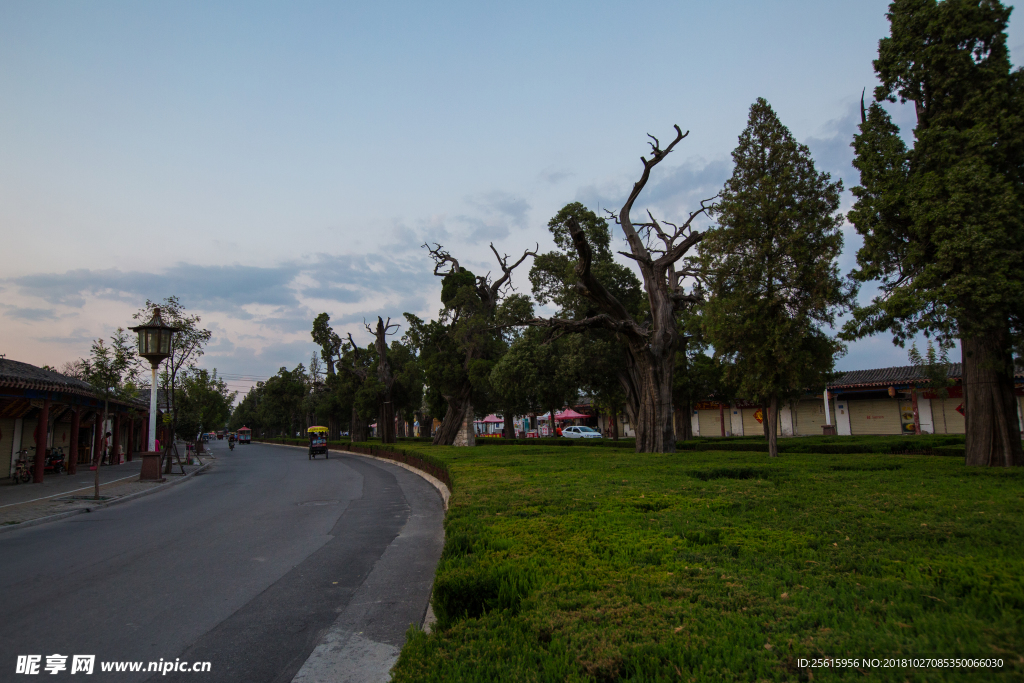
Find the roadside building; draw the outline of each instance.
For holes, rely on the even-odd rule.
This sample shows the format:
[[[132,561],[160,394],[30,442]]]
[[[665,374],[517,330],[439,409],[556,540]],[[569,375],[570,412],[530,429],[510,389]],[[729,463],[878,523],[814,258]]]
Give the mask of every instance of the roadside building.
[[[102,425],[103,403],[87,382],[50,370],[8,359],[0,359],[0,473],[12,474],[20,452],[25,451],[30,468],[34,469],[37,449],[42,448],[43,456],[52,449],[63,456],[63,468],[69,473],[74,473],[79,465],[89,465],[100,446],[103,434],[109,430],[112,434],[109,450],[116,462],[121,451],[129,461],[134,453],[144,451],[148,435],[148,404],[138,399],[130,401],[110,401],[107,425]]]

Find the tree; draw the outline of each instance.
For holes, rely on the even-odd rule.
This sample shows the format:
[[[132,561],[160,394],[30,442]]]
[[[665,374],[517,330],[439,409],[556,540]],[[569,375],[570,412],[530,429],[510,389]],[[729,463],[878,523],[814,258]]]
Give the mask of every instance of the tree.
[[[128,401],[136,396],[141,370],[140,359],[136,354],[136,348],[131,338],[125,330],[119,327],[111,338],[109,346],[100,338],[92,343],[90,357],[80,360],[77,364],[84,378],[92,387],[96,395],[103,400],[103,408],[101,432],[106,429],[109,412],[109,404],[110,400]],[[99,500],[99,473],[102,454],[97,452],[95,458],[94,498]]]
[[[637,452],[675,452],[672,398],[673,378],[679,339],[676,316],[684,308],[699,301],[699,296],[685,290],[686,279],[696,273],[685,266],[677,271],[676,264],[702,239],[702,233],[692,228],[694,220],[708,211],[708,199],[680,225],[658,221],[648,212],[649,222],[634,224],[630,215],[633,205],[645,187],[654,168],[689,134],[675,126],[676,136],[664,150],[658,140],[651,135],[651,158],[642,157],[643,171],[615,219],[625,234],[631,252],[619,252],[635,261],[640,271],[647,302],[647,315],[640,319],[603,283],[595,270],[595,248],[590,244],[586,229],[574,214],[566,218],[565,225],[576,251],[576,291],[594,305],[598,312],[583,319],[535,318],[528,323],[569,333],[599,328],[614,332],[625,346],[624,370],[620,377],[625,397],[626,411],[637,432]]]
[[[702,328],[702,318],[697,311],[688,311],[680,317],[680,348],[676,355],[676,370],[674,374],[673,403],[678,415],[677,423],[683,430],[676,436],[680,440],[692,439],[692,417],[694,404],[714,397],[721,400],[736,393],[734,389],[725,384],[723,365],[720,360],[708,355],[709,346]]]
[[[160,308],[162,319],[168,324],[179,329],[173,335],[170,356],[163,362],[158,381],[163,389],[165,398],[165,414],[171,413],[171,434],[177,433],[178,407],[175,402],[178,374],[195,368],[198,361],[205,352],[205,347],[212,337],[212,331],[200,328],[201,318],[197,315],[188,315],[176,296],[170,296],[162,302],[146,301],[146,306],[132,317],[136,320],[147,321],[153,318],[153,309]],[[164,473],[170,473],[172,464],[168,455]],[[164,452],[170,452],[169,446]],[[151,389],[156,392],[156,386]]]
[[[726,379],[744,396],[768,406],[769,456],[776,457],[779,400],[795,397],[808,387],[824,386],[832,370],[835,355],[844,349],[841,343],[825,334],[820,327],[834,324],[836,315],[849,305],[853,290],[839,276],[837,259],[843,249],[842,214],[838,213],[842,183],[816,171],[808,147],[799,144],[762,97],[751,106],[748,122],[733,153],[734,169],[712,214],[718,225],[707,231],[699,247],[699,262],[708,297],[701,314],[708,342],[714,347],[716,356],[727,360]]]
[[[194,368],[183,373],[179,383],[178,394],[174,399],[179,409],[178,421],[176,427],[176,435],[184,440],[192,440],[202,431],[222,428],[231,416],[232,405],[238,392],[229,392],[226,382],[217,375],[216,368],[212,372],[205,369]]]
[[[375,381],[373,370],[373,356],[368,350],[360,348],[349,333],[348,340],[342,344],[342,353],[337,367],[345,374],[338,387],[339,393],[344,397],[344,401],[350,408],[351,417],[350,424],[350,438],[353,443],[366,441],[369,437],[368,428],[369,420],[380,404],[376,399],[378,392],[372,386]]]
[[[510,426],[515,415],[550,412],[553,420],[556,409],[571,403],[577,398],[581,381],[583,357],[579,352],[579,339],[560,338],[552,343],[545,343],[539,330],[533,329],[526,332],[513,342],[508,350],[493,367],[490,376],[490,383],[494,391],[497,405],[501,406],[506,424]]]
[[[326,363],[328,376],[335,375],[335,361],[339,357],[343,340],[333,330],[329,324],[330,316],[324,311],[314,319],[311,334],[315,343],[320,347],[322,360]]]
[[[865,240],[852,276],[860,281],[880,280],[880,294],[857,310],[842,332],[848,340],[888,330],[900,346],[922,331],[948,346],[959,337],[962,351],[967,465],[1024,466],[1013,388],[1013,347],[1021,338],[1024,297],[1024,72],[1011,69],[1005,32],[1010,12],[996,0],[896,0],[889,7],[890,36],[881,40],[874,68],[881,82],[854,138],[855,165],[860,172],[860,186],[853,189],[856,202],[848,217]],[[913,146],[909,149],[881,102],[897,102],[913,102],[916,115]]]
[[[512,272],[533,252],[527,250],[518,261],[509,266],[509,255],[500,256],[491,243],[491,247],[503,274],[492,282],[489,275],[479,276],[460,266],[459,261],[436,243],[433,248],[424,244],[434,262],[434,274],[442,279],[442,308],[438,321],[425,324],[410,313],[404,314],[410,325],[410,334],[417,344],[429,388],[427,397],[434,411],[441,396],[448,408],[433,440],[433,444],[452,445],[469,409],[489,407],[489,377],[494,364],[505,349],[499,329],[505,325],[522,322],[532,314],[532,307],[525,296],[508,292]]]
[[[367,331],[374,335],[375,365],[376,376],[379,383],[377,420],[378,430],[382,443],[388,444],[396,442],[396,417],[394,399],[394,389],[395,377],[388,359],[388,350],[387,337],[390,330],[399,328],[397,324],[392,324],[390,317],[386,323],[379,315],[375,329],[366,324]]]
[[[607,220],[598,216],[579,202],[573,202],[563,207],[548,223],[557,250],[536,256],[530,273],[533,295],[539,304],[556,304],[556,316],[564,319],[583,320],[600,313],[599,307],[580,293],[575,265],[577,255],[568,223],[573,219],[580,226],[593,253],[592,273],[625,308],[639,321],[647,316],[647,304],[640,281],[630,269],[614,261],[611,245],[611,234]],[[554,335],[565,334],[570,341],[559,345],[567,364],[586,365],[586,373],[581,372],[579,388],[589,393],[598,409],[608,414],[614,438],[618,439],[617,416],[624,409],[626,397],[623,387],[629,385],[625,347],[612,331],[601,328],[592,328],[568,334],[557,330]]]

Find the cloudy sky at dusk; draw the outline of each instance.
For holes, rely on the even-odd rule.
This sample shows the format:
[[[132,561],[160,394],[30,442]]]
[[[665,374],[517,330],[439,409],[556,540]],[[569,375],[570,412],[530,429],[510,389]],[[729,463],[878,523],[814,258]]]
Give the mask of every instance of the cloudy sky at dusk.
[[[127,323],[146,300],[175,295],[215,333],[203,364],[234,376],[263,377],[309,359],[311,318],[326,310],[338,330],[366,339],[361,322],[379,314],[396,318],[406,311],[432,318],[439,306],[439,284],[420,244],[440,241],[474,271],[495,270],[487,245],[517,256],[526,247],[551,248],[545,223],[564,204],[577,199],[594,209],[618,208],[639,172],[647,132],[668,139],[674,123],[691,132],[658,171],[642,202],[658,216],[672,221],[718,190],[731,170],[730,155],[754,99],[765,96],[799,140],[809,145],[819,167],[855,186],[849,143],[856,126],[861,88],[875,85],[871,62],[887,29],[885,0],[808,0],[697,2],[293,2],[47,2],[1,0],[0,10],[0,229],[4,242],[0,287],[0,354],[30,363],[56,365],[87,354],[91,340]],[[880,336],[853,344],[838,366],[847,369],[907,364],[906,353]],[[1024,53],[1021,18],[1013,15],[1009,41],[1015,65]],[[859,240],[849,227],[842,270],[849,272]],[[907,111],[895,107],[898,123],[913,125]],[[514,281],[526,290],[525,268]]]

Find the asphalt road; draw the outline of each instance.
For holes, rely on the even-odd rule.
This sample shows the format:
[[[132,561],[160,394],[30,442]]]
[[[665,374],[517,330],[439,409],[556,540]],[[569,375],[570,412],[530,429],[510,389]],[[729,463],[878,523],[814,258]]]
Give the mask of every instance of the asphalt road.
[[[384,680],[411,623],[421,623],[427,607],[432,578],[443,542],[441,495],[426,481],[403,468],[358,456],[336,454],[311,461],[301,449],[256,444],[237,447],[232,453],[219,441],[215,467],[178,486],[125,504],[0,536],[0,680],[24,681],[36,678],[15,674],[17,655],[58,655],[96,654],[96,672],[85,680],[174,680],[238,682]],[[101,673],[100,661],[160,661],[210,661],[210,673]],[[69,670],[44,678],[55,681],[70,675]]]

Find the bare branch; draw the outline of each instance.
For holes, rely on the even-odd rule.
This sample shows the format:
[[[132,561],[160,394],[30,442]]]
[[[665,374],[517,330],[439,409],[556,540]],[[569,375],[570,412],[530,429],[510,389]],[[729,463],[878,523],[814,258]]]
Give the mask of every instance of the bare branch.
[[[522,256],[515,263],[510,266],[508,264],[509,257],[507,254],[503,257],[499,254],[491,242],[489,246],[496,257],[503,272],[502,276],[489,286],[489,294],[492,302],[496,302],[501,289],[510,279],[512,273],[515,268],[522,264],[525,259],[529,256],[536,257],[539,249],[539,242],[533,251],[525,250]]]
[[[675,125],[676,137],[665,149],[661,149],[659,141],[654,136],[648,135],[652,139],[651,148],[651,160],[641,157],[644,168],[641,178],[636,182],[629,196],[621,209],[618,220],[626,236],[627,241],[637,261],[642,264],[650,262],[650,255],[630,220],[629,214],[636,199],[644,188],[649,179],[651,170],[669,154],[677,144],[689,134],[682,132],[678,125]]]
[[[435,261],[434,275],[443,277],[449,274],[460,272],[461,269],[458,260],[453,257],[438,243],[434,243],[434,248],[430,247],[426,242],[422,247],[427,249],[431,258]],[[450,264],[448,272],[439,272],[446,264]]]

